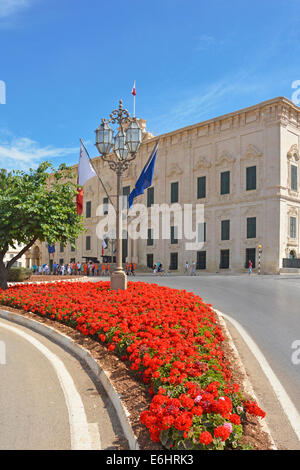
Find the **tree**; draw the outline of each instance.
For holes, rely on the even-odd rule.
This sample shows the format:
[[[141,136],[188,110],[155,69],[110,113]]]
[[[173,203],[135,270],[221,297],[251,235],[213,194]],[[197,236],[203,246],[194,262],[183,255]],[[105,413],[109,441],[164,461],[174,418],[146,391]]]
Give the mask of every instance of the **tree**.
[[[36,170],[30,169],[28,173],[21,171],[8,172],[0,168],[0,288],[7,289],[7,281],[9,269],[24,253],[32,247],[37,240],[51,244],[58,242],[64,243],[75,240],[83,229],[82,222],[82,217],[77,214],[75,198],[77,191],[76,179],[71,169],[62,164],[57,171],[49,162],[42,162]],[[5,263],[3,259],[10,246],[15,247],[15,243],[24,244],[24,248],[13,258]]]

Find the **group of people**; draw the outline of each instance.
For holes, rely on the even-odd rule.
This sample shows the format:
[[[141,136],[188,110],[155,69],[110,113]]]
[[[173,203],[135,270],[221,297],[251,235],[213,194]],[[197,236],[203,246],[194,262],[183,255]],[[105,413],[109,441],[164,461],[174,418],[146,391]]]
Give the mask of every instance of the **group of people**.
[[[160,261],[155,264],[154,263],[153,269],[153,273],[156,274],[162,274],[164,272],[162,263]]]
[[[186,260],[184,274],[187,275],[192,275],[190,276],[196,275],[196,262],[194,261],[192,261],[191,266]]]
[[[125,266],[126,275],[131,275],[135,276],[136,266],[136,264],[134,263],[126,263]]]
[[[38,266],[34,265],[32,268],[34,274],[41,275],[51,275],[49,274],[65,276],[66,275],[73,275],[96,276],[110,276],[110,267],[109,263],[99,263],[90,261],[87,263],[83,263],[79,262],[75,263],[61,264],[53,262],[52,269],[46,264]]]

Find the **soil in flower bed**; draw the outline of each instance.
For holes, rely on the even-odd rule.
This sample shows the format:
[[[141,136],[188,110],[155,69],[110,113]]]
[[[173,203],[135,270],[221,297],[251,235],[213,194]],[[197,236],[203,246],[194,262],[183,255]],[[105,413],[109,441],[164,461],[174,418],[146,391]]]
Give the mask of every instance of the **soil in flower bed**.
[[[65,283],[15,286],[4,292],[0,291],[0,303],[17,309],[25,315],[53,326],[91,351],[92,355],[110,375],[110,379],[120,395],[130,414],[131,423],[141,449],[162,449],[159,435],[168,448],[171,435],[175,445],[182,441],[202,439],[198,448],[231,448],[224,441],[239,432],[239,445],[251,443],[256,449],[267,449],[271,447],[268,436],[263,432],[257,416],[248,413],[264,415],[263,411],[251,402],[251,397],[244,397],[241,403],[237,389],[243,385],[243,378],[238,370],[227,362],[232,356],[229,343],[225,339],[215,314],[208,305],[204,304],[201,298],[182,291],[140,283],[129,283],[129,291],[116,293],[111,291],[107,282],[83,283]],[[191,399],[194,387],[201,389],[202,396],[194,394],[196,406]],[[173,420],[173,402],[177,404],[177,421]],[[172,403],[165,408],[158,403]],[[235,409],[242,409],[239,417]],[[211,439],[214,430],[216,430],[213,443]],[[189,387],[189,396],[184,387]],[[242,433],[239,423],[242,419]],[[179,405],[179,397],[183,404]],[[165,427],[161,428],[162,421]]]

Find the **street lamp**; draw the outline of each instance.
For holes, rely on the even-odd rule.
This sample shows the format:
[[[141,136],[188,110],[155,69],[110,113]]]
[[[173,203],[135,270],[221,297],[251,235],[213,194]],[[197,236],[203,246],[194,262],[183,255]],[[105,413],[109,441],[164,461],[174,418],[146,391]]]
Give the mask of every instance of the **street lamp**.
[[[114,290],[122,289],[123,290],[127,288],[127,278],[122,265],[122,200],[121,196],[122,190],[122,175],[129,167],[131,162],[134,160],[142,142],[142,131],[135,117],[131,117],[126,109],[123,108],[122,99],[119,103],[119,108],[114,110],[110,115],[110,119],[102,119],[100,125],[96,130],[96,146],[104,161],[108,162],[109,166],[117,175],[117,194],[116,217],[116,269],[111,276],[111,289]],[[109,124],[118,124],[118,129],[115,137],[113,131]]]

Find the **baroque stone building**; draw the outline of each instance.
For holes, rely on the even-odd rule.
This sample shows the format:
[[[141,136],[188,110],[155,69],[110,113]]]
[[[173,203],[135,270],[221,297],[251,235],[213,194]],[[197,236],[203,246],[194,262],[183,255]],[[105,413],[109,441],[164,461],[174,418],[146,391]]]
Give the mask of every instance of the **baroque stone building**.
[[[145,191],[144,195],[138,197],[134,202],[145,203],[149,207],[154,203],[204,204],[204,214],[205,226],[203,247],[198,252],[186,251],[184,241],[176,238],[173,229],[169,240],[152,240],[150,231],[147,240],[128,240],[123,242],[125,258],[138,264],[151,266],[159,260],[165,268],[183,272],[185,262],[197,261],[197,268],[203,272],[240,272],[245,270],[250,258],[256,270],[258,265],[258,246],[262,245],[261,271],[265,273],[278,273],[285,269],[300,268],[299,237],[300,194],[299,189],[299,156],[300,108],[284,97],[278,97],[225,115],[154,137],[145,131],[145,121],[141,120],[144,133],[144,139],[136,159],[123,178],[123,193],[127,196],[132,189],[156,142],[159,137],[159,147],[152,187]],[[97,207],[105,201],[106,195],[97,178],[93,178],[84,186],[84,212],[86,232],[82,234],[76,242],[76,250],[68,246],[64,247],[57,244],[53,261],[66,263],[95,259],[102,260],[102,241],[97,238],[96,227],[100,217],[96,215]],[[110,195],[116,195],[116,176],[99,156],[92,160]],[[40,263],[49,263],[49,257],[46,244],[37,247],[32,249]],[[113,254],[113,245],[109,243],[104,252],[105,258]],[[32,256],[28,253],[28,265]]]

